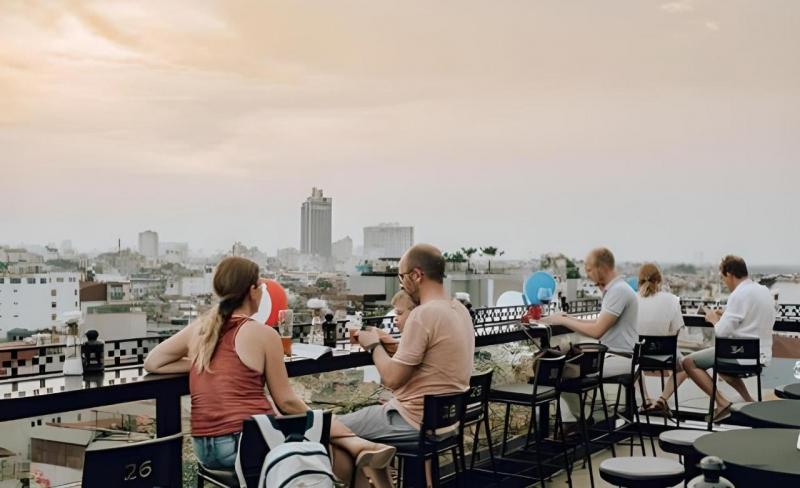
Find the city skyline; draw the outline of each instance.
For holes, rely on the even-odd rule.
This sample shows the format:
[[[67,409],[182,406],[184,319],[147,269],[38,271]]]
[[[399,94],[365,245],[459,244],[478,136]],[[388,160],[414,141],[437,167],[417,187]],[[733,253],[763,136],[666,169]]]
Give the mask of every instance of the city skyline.
[[[624,261],[692,262],[701,253],[710,264],[726,253],[738,253],[754,264],[800,264],[800,230],[792,221],[800,170],[793,157],[800,149],[800,62],[794,52],[800,34],[794,27],[800,4],[777,2],[779,9],[744,1],[720,2],[682,1],[571,5],[530,2],[497,6],[480,2],[389,5],[348,2],[336,6],[259,3],[174,2],[160,7],[108,2],[45,3],[8,2],[0,6],[0,164],[4,184],[0,204],[0,243],[58,243],[69,238],[78,249],[113,249],[118,239],[133,250],[138,232],[152,228],[166,242],[188,242],[192,249],[225,250],[238,240],[269,252],[298,245],[297,207],[315,185],[336,199],[331,240],[361,236],[363,227],[391,220],[415,226],[415,240],[451,250],[464,246],[498,246],[510,257],[526,258],[557,250],[581,258],[592,246],[607,245]]]

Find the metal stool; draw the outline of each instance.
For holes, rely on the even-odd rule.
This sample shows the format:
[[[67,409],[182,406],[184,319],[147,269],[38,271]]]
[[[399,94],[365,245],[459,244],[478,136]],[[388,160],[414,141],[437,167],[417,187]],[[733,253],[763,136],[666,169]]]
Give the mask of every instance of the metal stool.
[[[684,467],[679,462],[668,459],[653,457],[637,456],[635,457],[620,457],[608,459],[601,463],[599,470],[602,479],[617,486],[628,488],[666,488],[671,487],[684,481]]]

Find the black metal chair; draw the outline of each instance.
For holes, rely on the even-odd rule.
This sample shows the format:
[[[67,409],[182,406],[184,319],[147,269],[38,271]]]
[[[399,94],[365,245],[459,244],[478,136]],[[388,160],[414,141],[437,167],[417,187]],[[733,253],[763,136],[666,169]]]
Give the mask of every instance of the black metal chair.
[[[591,457],[591,446],[592,442],[609,445],[613,456],[616,456],[614,441],[610,438],[611,428],[609,421],[608,410],[602,385],[604,359],[608,349],[605,345],[597,343],[579,343],[572,347],[581,352],[567,361],[567,368],[577,368],[577,372],[570,373],[571,378],[564,378],[558,388],[560,393],[569,393],[578,395],[580,408],[578,421],[581,435],[581,442],[584,446],[584,463],[588,468],[591,486],[594,486],[594,481]],[[598,390],[600,393],[602,410],[606,427],[604,434],[609,436],[609,440],[592,439],[588,420],[585,413],[589,394],[592,394],[590,411],[593,418]]]
[[[635,391],[637,382],[641,382],[641,370],[639,369],[642,347],[643,343],[639,342],[634,345],[633,353],[631,356],[631,368],[629,373],[607,377],[605,375],[602,380],[604,384],[614,384],[618,385],[617,393],[614,408],[614,415],[624,420],[624,425],[614,429],[614,432],[622,432],[630,435],[630,455],[633,456],[634,444],[634,434],[638,435],[643,456],[646,456],[646,450],[642,432]],[[625,392],[625,415],[620,414],[619,409],[620,395],[623,388]],[[651,446],[655,455],[654,442],[651,437]],[[628,428],[633,427],[633,432]],[[629,414],[631,418],[624,416]]]
[[[264,459],[269,451],[269,447],[264,440],[256,421],[252,419],[248,419],[243,422],[243,427],[241,435],[239,456],[240,462],[247,487],[256,486]],[[236,473],[234,469],[209,469],[198,462],[197,487],[202,488],[207,481],[215,486],[229,488],[242,488]],[[275,418],[278,427],[286,435],[293,433],[305,432],[307,427],[307,414],[295,415]],[[326,410],[323,415],[323,427],[321,442],[327,448],[330,442],[330,429],[332,414]]]
[[[529,447],[532,434],[536,448],[536,461],[540,482],[544,487],[545,479],[543,467],[541,437],[537,428],[536,410],[540,409],[540,415],[549,416],[549,406],[551,402],[556,402],[556,417],[554,431],[554,438],[560,428],[563,442],[563,427],[561,419],[559,386],[562,380],[566,356],[562,355],[555,357],[541,357],[537,359],[533,374],[528,383],[513,383],[492,388],[489,398],[490,402],[504,403],[506,407],[503,432],[501,456],[505,457],[511,405],[518,405],[530,407],[531,413],[526,439],[525,448]],[[571,469],[565,444],[563,451],[564,465],[571,486]]]
[[[712,393],[710,397],[707,430],[712,431],[715,400],[717,389],[717,380],[719,374],[741,378],[756,376],[757,380],[757,401],[762,402],[761,379],[761,372],[763,367],[760,360],[760,340],[756,338],[719,338],[715,338],[715,356],[712,377]]]
[[[182,488],[182,451],[183,433],[178,433],[173,435],[144,441],[110,447],[87,448],[84,455],[84,466],[81,486],[85,488],[105,488],[109,486],[123,486],[133,488],[148,488],[156,486],[167,488]]]
[[[425,469],[407,470],[415,473],[417,479],[411,480],[406,479],[408,475],[404,470],[406,461],[412,459],[418,461],[421,468],[427,459],[431,459],[431,475],[434,488],[440,486],[440,470],[439,455],[448,452],[453,454],[453,465],[458,484],[462,481],[461,471],[463,460],[463,441],[462,437],[463,429],[462,423],[466,406],[468,391],[460,393],[436,395],[428,395],[424,396],[423,415],[419,439],[412,442],[392,443],[397,449],[396,456],[399,461],[400,484],[411,483],[415,486],[426,486]]]
[[[470,469],[473,469],[479,445],[479,438],[481,426],[484,426],[485,430],[491,464],[493,473],[497,473],[497,469],[494,456],[490,425],[489,420],[489,408],[488,406],[493,370],[491,369],[485,372],[477,374],[471,376],[470,383],[470,389],[467,398],[461,436],[463,441],[463,430],[471,426],[475,426],[474,437],[470,462]],[[462,470],[466,471],[466,463],[462,457]],[[462,444],[461,449],[463,454],[464,449]]]
[[[641,372],[659,372],[661,381],[661,391],[665,389],[664,371],[670,371],[674,389],[675,403],[675,413],[676,425],[680,428],[677,373],[678,369],[677,334],[672,336],[640,335],[638,340],[643,343],[639,366]],[[639,384],[643,401],[646,397],[642,379]],[[646,423],[650,425],[649,411],[645,410]],[[667,426],[667,420],[665,416],[663,425]]]

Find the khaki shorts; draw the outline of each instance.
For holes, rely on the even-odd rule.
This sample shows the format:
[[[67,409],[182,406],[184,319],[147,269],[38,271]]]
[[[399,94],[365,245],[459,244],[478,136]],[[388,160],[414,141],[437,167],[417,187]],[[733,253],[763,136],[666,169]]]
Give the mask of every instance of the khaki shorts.
[[[419,431],[409,424],[392,405],[388,403],[383,405],[373,405],[345,415],[337,417],[342,423],[359,436],[372,441],[390,444],[394,442],[407,442],[419,439]]]
[[[715,351],[715,347],[709,348],[694,352],[687,356],[687,357],[692,359],[696,366],[700,369],[706,370],[714,368]],[[721,364],[722,363],[741,364],[735,360],[730,360],[720,359]]]

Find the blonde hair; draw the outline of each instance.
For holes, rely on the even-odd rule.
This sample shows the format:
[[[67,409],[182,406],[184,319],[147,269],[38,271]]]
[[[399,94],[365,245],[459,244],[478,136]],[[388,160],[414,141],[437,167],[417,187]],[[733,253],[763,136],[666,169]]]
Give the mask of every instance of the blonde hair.
[[[589,254],[589,258],[592,260],[592,264],[596,267],[605,267],[613,271],[615,267],[615,259],[613,254],[608,248],[602,247],[593,249]]]
[[[638,277],[639,283],[639,294],[644,297],[649,297],[654,295],[660,291],[662,280],[662,275],[660,270],[656,264],[652,263],[645,263],[640,268]]]
[[[212,372],[209,366],[217,345],[223,325],[227,322],[235,310],[242,305],[253,286],[258,286],[259,274],[258,265],[248,259],[237,257],[229,257],[224,259],[218,264],[213,281],[213,287],[216,294],[219,298],[219,303],[199,319],[200,326],[197,340],[189,355],[192,364],[201,372],[205,371]]]
[[[417,304],[411,296],[404,290],[400,290],[392,297],[391,304],[394,308],[400,301],[406,301],[410,305],[408,309],[409,311],[416,307]]]

